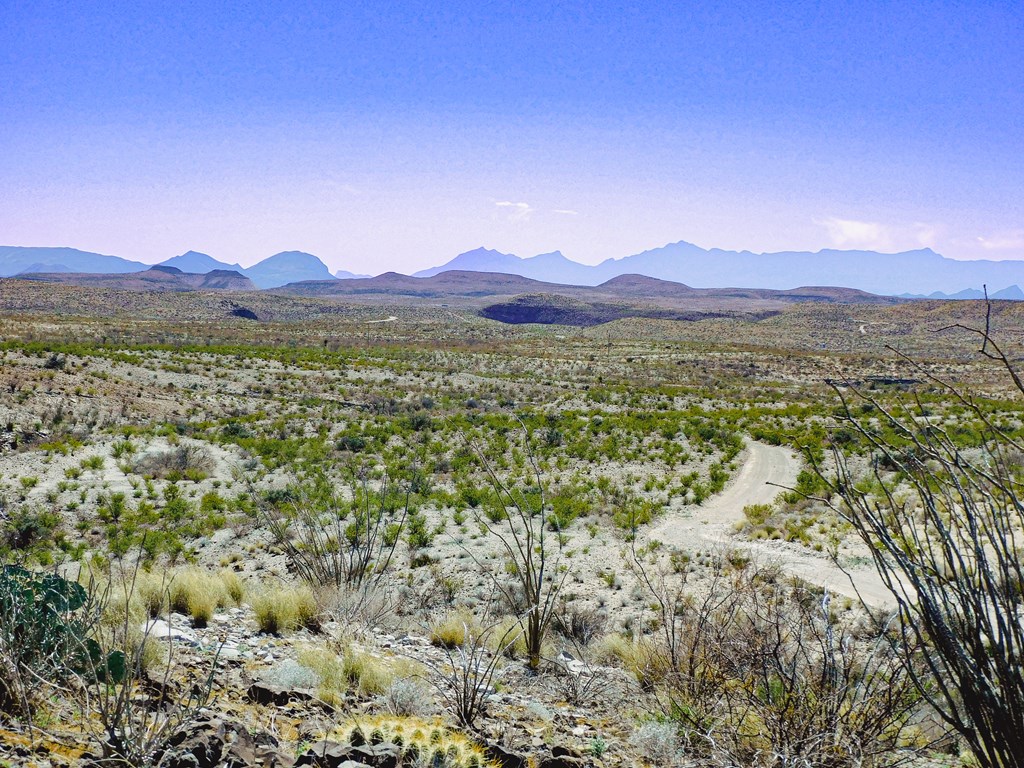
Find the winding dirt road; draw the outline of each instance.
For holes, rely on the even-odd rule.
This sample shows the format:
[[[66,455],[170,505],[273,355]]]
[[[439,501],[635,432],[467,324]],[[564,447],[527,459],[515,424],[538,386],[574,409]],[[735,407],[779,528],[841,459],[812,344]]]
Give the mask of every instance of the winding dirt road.
[[[843,571],[827,555],[814,553],[803,546],[776,541],[745,541],[732,536],[736,524],[743,519],[743,508],[751,504],[770,504],[781,490],[777,486],[794,486],[801,467],[801,460],[789,449],[748,441],[745,462],[724,491],[688,513],[670,514],[653,526],[646,537],[683,550],[705,549],[711,547],[734,548],[748,553],[762,563],[777,563],[786,571],[807,581],[828,588],[831,592],[882,607],[893,604],[892,596],[870,563]]]

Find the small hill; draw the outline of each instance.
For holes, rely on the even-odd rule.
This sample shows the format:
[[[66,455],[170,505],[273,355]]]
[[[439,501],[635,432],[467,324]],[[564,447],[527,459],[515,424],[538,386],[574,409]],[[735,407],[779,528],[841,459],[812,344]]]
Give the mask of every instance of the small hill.
[[[479,314],[486,318],[509,324],[553,324],[575,326],[593,326],[632,315],[630,308],[607,304],[591,303],[559,295],[543,294],[535,294],[516,297],[511,300],[490,305],[482,309]]]
[[[516,275],[455,270],[428,277],[416,277],[389,272],[370,278],[356,278],[344,280],[323,280],[294,283],[279,288],[274,292],[297,296],[355,296],[375,294],[383,296],[429,298],[509,296],[521,293],[557,288],[570,292],[574,291],[575,286],[556,286]]]
[[[597,286],[595,290],[605,291],[616,295],[644,297],[661,296],[700,295],[701,291],[685,284],[636,274],[626,274],[612,278]]]
[[[29,273],[18,275],[16,279],[134,291],[183,292],[190,291],[252,291],[257,289],[250,279],[232,270],[215,270],[205,274],[186,273],[173,266],[159,265],[143,271],[124,274],[58,273]]]
[[[73,271],[67,266],[60,264],[51,264],[35,263],[30,265],[17,274],[22,274],[41,273],[64,273]]]

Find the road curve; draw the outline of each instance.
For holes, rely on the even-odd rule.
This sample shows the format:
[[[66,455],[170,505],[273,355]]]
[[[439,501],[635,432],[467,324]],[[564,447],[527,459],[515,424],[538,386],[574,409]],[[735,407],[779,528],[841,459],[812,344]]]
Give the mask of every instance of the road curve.
[[[748,505],[772,503],[781,490],[778,486],[792,487],[802,466],[799,457],[787,448],[748,441],[743,464],[723,492],[690,511],[669,514],[652,526],[646,537],[683,550],[705,549],[709,547],[728,547],[747,552],[762,563],[777,563],[786,571],[807,581],[827,588],[833,592],[877,606],[892,605],[892,596],[870,564],[843,572],[827,555],[816,553],[802,546],[776,541],[747,541],[733,537],[736,524],[743,519],[743,508]]]

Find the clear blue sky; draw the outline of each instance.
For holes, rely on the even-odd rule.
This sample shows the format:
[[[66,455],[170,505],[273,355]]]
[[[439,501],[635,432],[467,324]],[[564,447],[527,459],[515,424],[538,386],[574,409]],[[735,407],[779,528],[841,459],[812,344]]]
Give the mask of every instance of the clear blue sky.
[[[1024,2],[650,3],[261,3],[59,3],[6,0],[0,4],[0,245],[67,245],[154,262],[193,248],[244,266],[285,248],[311,251],[332,266],[367,272],[426,268],[480,244],[525,256],[560,248],[570,258],[591,263],[684,239],[706,247],[764,250],[870,247],[890,251],[928,246],[954,258],[1024,258]]]

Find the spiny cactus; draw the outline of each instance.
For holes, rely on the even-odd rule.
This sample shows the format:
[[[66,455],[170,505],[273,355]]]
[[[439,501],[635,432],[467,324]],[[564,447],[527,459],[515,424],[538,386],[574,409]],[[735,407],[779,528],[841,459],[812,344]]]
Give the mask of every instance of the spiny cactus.
[[[371,744],[390,743],[396,745],[401,751],[403,761],[410,763],[418,761],[433,768],[493,768],[494,764],[488,760],[482,748],[463,734],[445,727],[441,722],[414,717],[382,716],[359,718],[350,726],[337,733],[336,737],[354,744]]]

